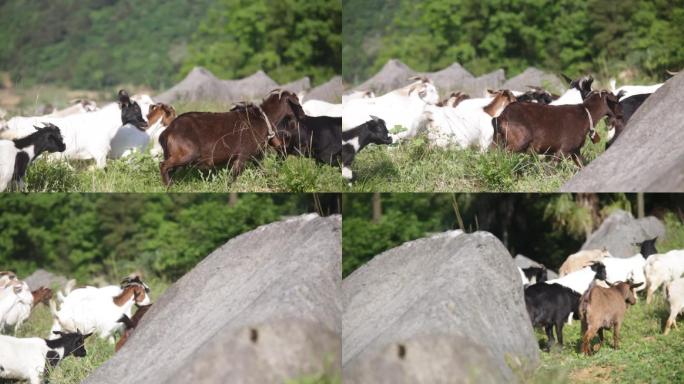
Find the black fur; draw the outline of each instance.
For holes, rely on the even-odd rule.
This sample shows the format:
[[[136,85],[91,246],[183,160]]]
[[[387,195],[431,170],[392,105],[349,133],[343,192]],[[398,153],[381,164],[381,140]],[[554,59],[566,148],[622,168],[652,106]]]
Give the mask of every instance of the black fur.
[[[631,117],[636,111],[651,94],[637,94],[620,100],[619,103],[622,108],[623,112],[623,124],[627,124],[627,123]]]
[[[53,331],[53,333],[61,337],[52,340],[45,339],[46,344],[53,351],[48,351],[47,358],[47,362],[53,367],[57,365],[61,360],[72,354],[77,357],[85,357],[87,353],[84,344],[86,338],[91,334],[83,335],[80,332],[72,333],[57,331]],[[63,356],[60,356],[54,349],[63,348],[64,352]]]
[[[143,119],[140,106],[135,101],[131,100],[129,96],[125,90],[120,90],[118,94],[120,109],[121,107],[121,117],[123,125],[130,124],[141,130],[145,130],[149,124]]]
[[[556,341],[553,335],[553,329],[554,325],[556,329],[556,334],[559,344],[563,346],[563,327],[570,313],[574,313],[574,317],[577,318],[579,311],[580,294],[567,287],[557,284],[538,283],[528,286],[525,290],[525,305],[533,327],[544,327],[548,338],[547,349],[549,351]]]
[[[640,245],[640,252],[644,258],[648,258],[650,255],[657,254],[658,252],[655,246],[655,242],[657,241],[657,237],[654,238],[649,240],[647,240],[643,241]]]
[[[386,127],[384,120],[374,117],[374,118],[359,126],[346,131],[342,132],[342,138],[343,142],[358,138],[359,144],[358,150],[355,150],[351,144],[344,144],[342,147],[341,157],[342,165],[346,167],[350,167],[354,159],[356,154],[369,144],[375,144],[380,145],[384,144],[388,145],[392,143],[392,139],[389,135],[389,132]]]
[[[529,267],[527,268],[522,268],[523,272],[527,278],[532,284],[542,282],[548,281],[548,276],[547,271],[545,267]]]
[[[29,164],[31,160],[29,157],[28,153],[21,151],[16,154],[15,158],[13,175],[12,176],[12,181],[15,183],[20,184],[24,177]]]
[[[44,152],[63,152],[66,148],[60,131],[58,127],[50,123],[42,123],[46,126],[42,128],[35,127],[36,131],[25,137],[13,140],[15,147],[20,150],[33,145],[34,151],[34,157],[30,159],[28,153],[23,151],[16,153],[14,168],[12,178],[12,182],[20,188],[23,188],[23,181],[28,167],[31,161]]]

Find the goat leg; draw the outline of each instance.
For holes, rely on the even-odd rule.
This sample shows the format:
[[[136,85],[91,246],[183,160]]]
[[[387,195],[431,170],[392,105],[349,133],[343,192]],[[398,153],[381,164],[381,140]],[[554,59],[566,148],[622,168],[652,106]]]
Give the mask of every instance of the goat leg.
[[[545,326],[545,329],[548,340],[547,347],[547,349],[549,352],[555,343],[555,340],[553,334],[553,326],[554,325],[550,324]]]
[[[588,327],[587,331],[584,334],[582,340],[582,352],[586,355],[588,356],[592,354],[591,343],[592,340],[595,335],[595,331],[592,327]]]
[[[555,325],[556,329],[556,333],[559,344],[562,350],[563,344],[563,336],[564,318],[563,320],[557,321]]]
[[[603,328],[600,328],[597,333],[599,337],[599,344],[598,344],[594,346],[594,351],[597,352],[598,352],[603,345],[604,341],[604,332]]]
[[[619,338],[621,323],[618,322],[614,325],[613,330],[613,346],[615,350],[619,349]]]

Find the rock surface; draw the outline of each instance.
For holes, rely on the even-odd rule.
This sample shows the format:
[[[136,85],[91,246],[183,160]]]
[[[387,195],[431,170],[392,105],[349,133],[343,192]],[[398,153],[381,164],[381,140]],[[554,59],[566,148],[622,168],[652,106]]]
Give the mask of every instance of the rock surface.
[[[339,215],[323,218],[310,214],[263,226],[232,239],[212,253],[166,291],[153,305],[121,351],[91,374],[83,383],[113,384],[128,383],[260,383],[283,382],[303,376],[324,373],[339,375],[341,346],[341,220]]]
[[[542,267],[543,264],[537,262],[521,254],[517,254],[514,259],[516,266],[522,269],[530,267]],[[557,273],[551,269],[547,269],[547,276],[549,280],[555,279],[559,277]]]
[[[516,369],[526,370],[535,366],[539,358],[538,346],[526,311],[520,277],[510,254],[496,237],[486,232],[470,234],[454,231],[406,243],[378,255],[342,281],[344,302],[342,364],[346,383],[411,383],[430,378],[465,378],[476,372],[480,375],[471,382],[501,382],[514,380],[514,375],[507,362],[512,362]],[[400,346],[404,347],[404,359],[400,355]],[[459,359],[466,354],[468,359]]]
[[[61,288],[66,284],[67,280],[64,276],[54,274],[48,271],[41,269],[37,269],[29,276],[21,280],[26,282],[31,290],[35,290],[41,287],[52,288]]]
[[[573,192],[684,192],[684,148],[681,144],[684,136],[684,71],[678,75],[670,79],[644,102],[631,118],[621,134],[607,151],[581,170],[562,187],[562,191]]]
[[[653,216],[649,216],[641,219],[635,219],[632,214],[621,210],[618,210],[605,219],[598,229],[588,237],[581,249],[583,250],[594,249],[599,249],[605,246],[612,255],[616,257],[630,257],[639,252],[639,247],[632,244],[651,239],[657,236],[662,239],[665,235],[665,227],[662,222]]]
[[[343,90],[342,77],[340,76],[335,76],[328,81],[312,89],[306,93],[304,97],[304,101],[313,99],[320,100],[332,103],[337,103],[341,102]]]
[[[155,97],[156,101],[167,103],[182,101],[208,101],[229,104],[241,101],[259,101],[270,91],[277,88],[287,89],[294,92],[298,92],[308,89],[311,81],[306,77],[284,85],[282,87],[261,70],[245,78],[234,80],[221,80],[208,70],[202,67],[195,67],[182,81]]]

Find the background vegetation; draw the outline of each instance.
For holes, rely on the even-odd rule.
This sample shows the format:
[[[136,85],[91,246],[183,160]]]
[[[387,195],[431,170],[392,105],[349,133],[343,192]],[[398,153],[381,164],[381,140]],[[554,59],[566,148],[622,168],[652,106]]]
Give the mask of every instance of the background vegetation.
[[[99,89],[125,84],[150,87],[159,90],[167,88],[186,75],[194,65],[204,65],[221,77],[243,77],[261,68],[280,84],[310,75],[314,83],[323,83],[333,74],[341,72],[341,6],[338,0],[200,0],[196,1],[174,0],[78,0],[34,1],[8,0],[0,4],[0,71],[9,71],[14,82],[26,86],[37,84],[57,84],[74,88]]]
[[[99,275],[111,281],[118,281],[133,271],[143,272],[145,277],[172,281],[180,277],[216,248],[231,238],[263,224],[279,220],[283,216],[323,210],[329,205],[320,196],[289,194],[252,194],[238,195],[216,194],[61,194],[8,194],[0,196],[0,262],[4,269],[14,271],[22,278],[40,267],[87,283]]]
[[[474,74],[479,75],[500,68],[506,69],[507,77],[513,77],[530,65],[556,72],[567,72],[570,76],[590,72],[605,78],[624,72],[627,78],[664,79],[666,70],[679,70],[684,64],[684,52],[680,48],[684,42],[684,0],[627,0],[623,1],[577,0],[548,1],[544,0],[427,0],[416,2],[409,0],[342,0],[344,11],[343,72],[346,82],[359,83],[375,73],[389,58],[398,58],[417,71],[432,71],[441,69],[457,61]]]
[[[430,233],[462,228],[467,232],[486,230],[497,236],[514,256],[519,253],[545,264],[550,269],[557,269],[567,256],[579,250],[588,235],[599,226],[603,219],[616,209],[623,209],[637,215],[636,194],[419,194],[411,193],[377,194],[343,194],[343,275],[347,275],[377,254],[411,240],[426,236]],[[684,202],[684,195],[646,194],[645,199],[645,213],[663,219],[667,225],[666,238],[659,240],[657,246],[662,250],[684,248],[684,211],[680,208]]]

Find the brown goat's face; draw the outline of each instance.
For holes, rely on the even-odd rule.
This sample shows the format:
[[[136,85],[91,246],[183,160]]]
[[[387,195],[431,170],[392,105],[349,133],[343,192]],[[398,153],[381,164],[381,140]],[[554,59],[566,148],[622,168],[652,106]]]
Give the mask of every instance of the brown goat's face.
[[[175,109],[171,106],[166,104],[158,103],[150,106],[148,114],[147,113],[148,127],[156,124],[160,119],[163,126],[169,126],[172,121],[176,118],[176,113]]]

